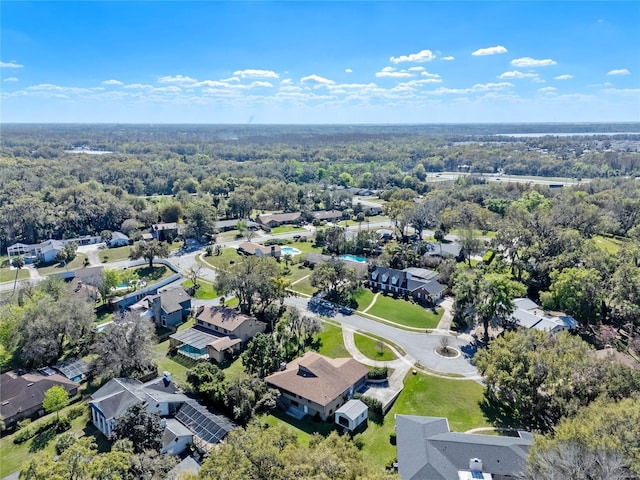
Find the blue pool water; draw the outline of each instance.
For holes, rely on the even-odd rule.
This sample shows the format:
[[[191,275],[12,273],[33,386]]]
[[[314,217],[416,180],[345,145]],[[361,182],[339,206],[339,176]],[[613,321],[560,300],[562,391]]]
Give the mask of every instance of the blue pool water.
[[[360,263],[366,263],[367,259],[365,257],[357,256],[349,254],[344,254],[339,257],[340,258],[344,260],[347,260]]]
[[[286,246],[282,246],[281,249],[282,253],[285,254],[296,255],[301,253],[302,252],[298,249],[293,247]]]

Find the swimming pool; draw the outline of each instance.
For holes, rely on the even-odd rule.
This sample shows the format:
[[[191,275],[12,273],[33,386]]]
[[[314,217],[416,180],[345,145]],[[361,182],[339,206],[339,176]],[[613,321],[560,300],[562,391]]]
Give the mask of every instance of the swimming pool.
[[[366,263],[367,261],[366,257],[357,256],[349,254],[344,254],[339,256],[341,259],[355,262],[360,263]]]
[[[292,247],[286,246],[280,247],[283,254],[297,255],[301,253],[302,253],[299,249]]]

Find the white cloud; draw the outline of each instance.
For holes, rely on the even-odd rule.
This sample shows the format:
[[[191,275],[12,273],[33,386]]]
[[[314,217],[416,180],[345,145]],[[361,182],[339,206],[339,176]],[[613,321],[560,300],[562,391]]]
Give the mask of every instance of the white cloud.
[[[442,57],[442,60],[447,61],[451,61],[455,59],[455,57],[453,56],[445,56],[447,57]]]
[[[123,82],[113,79],[109,79],[111,80],[106,80],[102,82],[102,85],[123,85]]]
[[[197,83],[197,79],[187,76],[179,75],[174,76],[163,76],[158,79],[158,83],[168,83],[189,84]]]
[[[503,46],[499,45],[497,46],[489,47],[485,48],[481,48],[473,52],[472,53],[473,56],[483,56],[507,53],[507,49]]]
[[[268,70],[254,69],[246,69],[244,70],[235,71],[232,75],[242,78],[254,78],[259,77],[268,78],[274,78],[276,79],[280,77],[276,72]]]
[[[162,87],[154,88],[153,91],[155,93],[181,93],[182,91],[181,87],[175,86],[168,86],[166,87]]]
[[[441,78],[439,74],[436,74],[430,73],[426,71],[422,71],[421,74],[421,76],[434,79],[439,79]]]
[[[390,61],[395,64],[403,62],[409,62],[422,63],[426,62],[431,61],[436,58],[432,51],[428,50],[422,50],[420,52],[408,55],[403,55],[398,57],[390,56]]]
[[[504,90],[508,88],[512,88],[515,86],[511,83],[507,82],[500,82],[496,83],[476,84],[469,88],[461,89],[451,89],[453,88],[440,87],[432,91],[428,92],[429,93],[437,95],[446,94],[463,94],[480,92],[484,92],[500,90]]]
[[[538,92],[543,94],[550,95],[555,95],[557,91],[557,89],[556,87],[548,86],[550,87],[546,87],[538,89]]]
[[[154,87],[153,86],[146,84],[142,84],[136,83],[138,84],[132,84],[126,85],[122,88],[129,89],[151,89]]]
[[[12,61],[13,62],[4,62],[0,61],[0,68],[23,68],[24,66],[20,64],[18,64]]]
[[[279,83],[282,85],[291,85],[293,82],[294,81],[290,78],[288,78],[283,80]]]
[[[407,69],[409,71],[418,71],[422,72],[425,71],[425,67],[421,66],[415,66]]]
[[[539,81],[539,74],[531,72],[527,73],[520,72],[520,71],[515,70],[513,71],[509,71],[505,72],[498,76],[498,78],[503,79],[527,79],[525,78],[538,79]]]
[[[511,61],[511,65],[518,67],[525,68],[531,68],[549,66],[556,65],[557,62],[551,59],[534,59],[530,57],[521,57]]]
[[[347,73],[352,73],[353,71],[352,69],[348,68],[346,68],[345,71]]]
[[[561,75],[554,77],[555,80],[568,80],[574,78],[574,76],[569,74],[565,74]]]
[[[623,68],[622,69],[618,69],[612,70],[607,73],[608,76],[621,75],[629,75],[630,73],[629,69]]]
[[[313,74],[301,78],[300,81],[301,83],[305,83],[309,82],[314,83],[321,85],[334,85],[335,81],[326,78]]]
[[[410,73],[405,70],[400,71],[396,71],[391,67],[385,67],[380,71],[375,73],[376,78],[402,78],[413,77],[414,75]]]
[[[17,82],[20,80],[16,77],[9,77],[2,80],[5,82]]]

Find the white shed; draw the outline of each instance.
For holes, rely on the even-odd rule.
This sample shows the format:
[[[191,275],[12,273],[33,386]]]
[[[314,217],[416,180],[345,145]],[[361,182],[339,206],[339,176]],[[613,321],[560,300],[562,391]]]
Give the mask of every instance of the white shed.
[[[346,428],[350,431],[354,430],[368,419],[368,406],[359,400],[350,400],[335,412],[335,423],[340,426]]]

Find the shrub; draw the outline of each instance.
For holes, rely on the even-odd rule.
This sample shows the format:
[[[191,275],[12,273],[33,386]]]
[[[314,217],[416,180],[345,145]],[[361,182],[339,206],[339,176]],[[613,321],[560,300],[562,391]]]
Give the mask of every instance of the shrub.
[[[86,411],[86,407],[83,405],[79,405],[74,407],[70,408],[67,414],[67,418],[71,421],[84,415]]]
[[[291,243],[291,241],[290,240],[284,239],[273,238],[268,240],[263,243],[264,246],[279,245],[286,245]]]
[[[354,399],[359,399],[366,405],[367,405],[370,411],[381,416],[383,415],[383,409],[382,402],[376,399],[370,397],[364,396],[358,393],[354,395]]]
[[[61,417],[59,421],[55,424],[55,429],[57,433],[61,433],[66,431],[70,429],[71,428],[71,424],[70,420],[66,417]]]
[[[22,429],[18,431],[15,435],[13,439],[14,444],[19,444],[23,443],[32,438],[36,435],[36,430],[32,428],[22,428]]]
[[[395,432],[394,432],[389,435],[389,440],[390,444],[395,446],[397,442],[397,437]]]
[[[209,257],[213,255],[213,246],[210,245],[205,248],[205,256]]]
[[[388,368],[386,367],[372,367],[369,372],[368,377],[369,379],[374,380],[379,380],[386,379],[388,375]]]
[[[56,441],[55,446],[55,450],[58,455],[62,454],[65,450],[75,443],[76,439],[75,435],[71,432],[65,432],[60,435]]]

